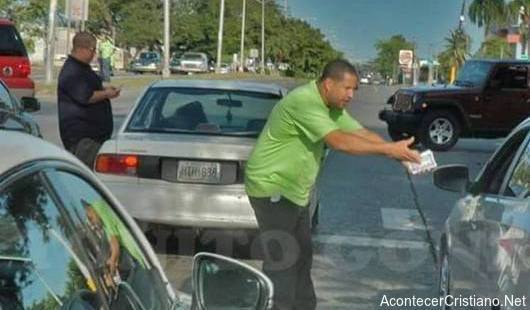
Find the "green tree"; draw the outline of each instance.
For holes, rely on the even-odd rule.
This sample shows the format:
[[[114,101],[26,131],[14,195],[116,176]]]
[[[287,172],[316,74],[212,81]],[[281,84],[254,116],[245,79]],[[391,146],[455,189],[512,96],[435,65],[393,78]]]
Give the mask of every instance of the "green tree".
[[[476,56],[476,57],[480,58],[501,59],[509,59],[514,57],[514,49],[510,45],[504,38],[498,37],[492,37],[483,42]]]
[[[393,35],[390,39],[384,40],[380,40],[376,42],[375,47],[377,51],[377,56],[375,60],[375,65],[378,72],[384,77],[389,76],[395,76],[397,72],[399,56],[399,51],[404,49],[409,50],[414,50],[414,43],[407,41],[405,37],[401,35]]]
[[[446,46],[445,44],[446,49],[439,55],[439,61],[441,65],[441,70],[448,70],[448,68],[455,68],[455,72],[463,64],[470,55],[471,39],[462,29],[457,29],[450,32],[449,36],[445,38]]]
[[[468,9],[468,15],[471,21],[479,27],[484,29],[484,33],[486,39],[491,32],[493,27],[501,25],[504,23],[506,14],[505,13],[505,5],[504,0],[473,0]]]

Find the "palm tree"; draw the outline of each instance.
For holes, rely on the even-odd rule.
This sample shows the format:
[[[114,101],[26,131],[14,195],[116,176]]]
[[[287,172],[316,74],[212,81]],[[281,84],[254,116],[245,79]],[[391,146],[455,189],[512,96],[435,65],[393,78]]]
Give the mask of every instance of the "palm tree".
[[[461,29],[457,29],[450,32],[449,36],[445,38],[446,43],[445,47],[447,47],[443,53],[443,57],[448,63],[451,68],[450,81],[453,82],[455,78],[457,69],[463,65],[467,58],[470,54],[471,40],[469,36]]]
[[[504,0],[473,0],[468,9],[468,15],[471,21],[479,27],[481,28],[484,27],[484,34],[486,38],[491,32],[494,26],[498,26],[504,22],[506,14],[505,15],[506,8]]]

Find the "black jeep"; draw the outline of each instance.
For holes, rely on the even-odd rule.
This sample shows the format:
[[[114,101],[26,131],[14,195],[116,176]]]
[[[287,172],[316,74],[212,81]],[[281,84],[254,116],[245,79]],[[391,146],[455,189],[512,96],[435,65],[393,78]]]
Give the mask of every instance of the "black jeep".
[[[415,136],[424,147],[439,151],[449,150],[457,141],[461,137],[495,138],[505,136],[519,123],[530,115],[530,105],[529,72],[530,62],[526,61],[470,60],[465,63],[453,85],[447,85],[428,87],[418,87],[401,89],[389,98],[388,102],[393,108],[380,111],[379,118],[388,123],[388,133],[393,140],[399,140],[409,136]]]

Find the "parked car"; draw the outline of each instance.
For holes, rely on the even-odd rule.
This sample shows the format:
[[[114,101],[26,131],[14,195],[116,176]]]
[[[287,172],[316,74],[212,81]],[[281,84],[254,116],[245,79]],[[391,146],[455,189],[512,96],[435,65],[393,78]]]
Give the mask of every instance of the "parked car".
[[[121,205],[89,169],[69,153],[45,141],[20,133],[0,134],[0,144],[4,153],[10,155],[0,157],[0,262],[1,277],[0,304],[3,309],[142,309],[167,310],[190,309],[193,302],[193,309],[271,309],[273,289],[269,279],[260,272],[235,260],[214,254],[200,253],[194,257],[193,271],[190,275],[194,291],[192,296],[173,290],[158,260],[148,242],[135,222]],[[119,252],[110,243],[115,241],[119,247]]]
[[[96,160],[95,170],[100,178],[124,204],[133,217],[144,222],[203,228],[257,228],[256,220],[244,188],[244,171],[246,162],[271,111],[277,102],[286,94],[286,90],[274,85],[236,81],[178,80],[166,80],[156,82],[148,88],[130,112],[116,136],[102,145]],[[317,219],[318,195],[314,189],[310,205],[315,224]]]
[[[40,110],[40,103],[33,97],[22,97],[20,103],[17,99],[10,91],[5,83],[0,79],[0,133],[7,130],[14,131],[21,131],[38,137],[42,136],[39,126],[35,120],[29,115],[29,112],[34,112]]]
[[[24,43],[13,22],[6,19],[0,19],[0,80],[4,81],[17,98],[28,97],[34,97],[35,93],[35,88],[33,80],[29,76],[31,73],[31,66]]]
[[[530,115],[530,90],[528,86],[528,75],[530,62],[526,61],[498,60],[469,60],[463,66],[454,85],[408,88],[399,90],[387,101],[393,108],[380,111],[379,118],[388,124],[388,133],[392,139],[397,140],[407,136],[416,136],[425,147],[435,150],[442,151],[449,150],[457,141],[461,137],[495,138],[505,136],[519,123]]]
[[[440,243],[440,292],[442,296],[465,296],[498,297],[505,303],[504,296],[524,297],[530,292],[530,170],[530,119],[527,119],[510,134],[489,160],[473,182],[468,181],[468,167],[460,165],[444,166],[435,171],[433,176],[435,185],[445,190],[463,193],[463,197],[456,203],[445,224]],[[516,309],[507,306],[506,309]]]
[[[205,73],[209,71],[209,61],[208,56],[204,53],[191,52],[187,52],[182,55],[180,59],[180,71],[186,73]]]
[[[180,73],[181,71],[181,65],[180,58],[176,57],[172,57],[170,61],[170,69],[171,73]]]
[[[148,72],[160,74],[162,70],[161,55],[157,52],[141,52],[138,57],[131,65],[130,70],[136,73],[143,73]]]

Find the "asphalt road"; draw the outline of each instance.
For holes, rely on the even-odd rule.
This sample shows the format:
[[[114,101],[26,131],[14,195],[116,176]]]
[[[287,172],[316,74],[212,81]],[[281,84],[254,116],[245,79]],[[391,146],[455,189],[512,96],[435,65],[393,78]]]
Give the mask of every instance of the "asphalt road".
[[[318,297],[319,309],[379,309],[382,297],[437,297],[437,276],[436,255],[441,228],[459,194],[442,191],[434,187],[430,175],[408,177],[400,163],[382,157],[366,156],[350,156],[335,152],[331,152],[324,166],[319,183],[321,191],[321,204],[320,223],[314,235],[314,260],[313,275]],[[501,140],[462,139],[450,152],[434,154],[439,164],[467,164],[472,177],[476,174],[499,144]],[[377,112],[385,106],[384,101],[395,89],[383,86],[362,86],[349,109],[353,116],[368,128],[372,129],[386,136],[385,125],[377,119]],[[190,292],[189,277],[191,254],[181,251],[175,255],[168,247],[160,246],[156,249],[172,281],[177,288]],[[57,127],[56,99],[52,97],[41,97],[42,110],[34,115],[41,126],[45,139],[60,145]],[[120,99],[114,100],[115,128],[121,123],[140,91],[125,88]],[[254,265],[259,266],[259,261],[251,261]],[[159,236],[164,239],[169,232]]]

